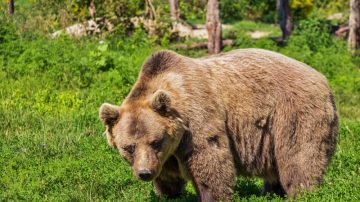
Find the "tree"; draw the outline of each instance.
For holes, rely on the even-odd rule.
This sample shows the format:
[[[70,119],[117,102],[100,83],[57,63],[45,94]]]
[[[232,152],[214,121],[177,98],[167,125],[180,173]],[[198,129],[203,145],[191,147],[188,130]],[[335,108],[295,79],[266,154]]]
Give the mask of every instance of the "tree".
[[[171,20],[174,22],[179,22],[180,18],[179,5],[179,0],[169,0],[170,10]]]
[[[14,14],[15,10],[14,4],[14,0],[8,0],[8,11],[10,15]]]
[[[216,54],[220,52],[222,45],[222,27],[220,19],[220,15],[219,2],[218,0],[208,0],[207,8],[206,27],[208,34],[208,53],[211,54]]]
[[[91,18],[95,20],[96,11],[96,7],[94,1],[95,0],[91,0],[89,6],[89,11]]]
[[[350,52],[354,55],[356,51],[357,48],[360,48],[360,0],[350,0],[350,8],[349,27],[349,32],[348,43]]]
[[[152,0],[145,0],[146,7],[145,5],[146,10],[145,12],[149,17],[149,19],[154,20],[156,19],[156,13],[155,8],[152,2]]]
[[[278,10],[278,15],[280,27],[282,31],[282,40],[284,40],[289,37],[292,31],[293,27],[293,22],[291,14],[291,12],[289,4],[289,0],[278,0],[277,4]]]

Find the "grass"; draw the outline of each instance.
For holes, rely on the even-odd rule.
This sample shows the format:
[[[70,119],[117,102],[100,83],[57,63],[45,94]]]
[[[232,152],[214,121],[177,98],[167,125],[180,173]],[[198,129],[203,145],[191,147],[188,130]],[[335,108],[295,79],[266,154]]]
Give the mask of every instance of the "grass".
[[[64,37],[52,40],[42,37],[29,39],[15,36],[9,40],[9,33],[13,33],[10,26],[7,32],[0,32],[6,38],[0,40],[0,201],[18,200],[33,201],[96,201],[103,200],[114,201],[196,201],[196,195],[193,186],[189,184],[183,197],[176,200],[169,200],[157,197],[153,191],[151,183],[140,182],[133,177],[129,167],[114,150],[109,147],[103,134],[104,129],[98,118],[98,107],[104,102],[120,104],[134,83],[141,64],[153,51],[163,48],[155,45],[140,32],[135,33],[133,38],[127,39],[109,38],[100,43],[95,39],[74,40]],[[332,38],[323,37],[321,41],[311,42],[319,39],[319,33],[307,27],[309,35],[295,33],[286,46],[280,47],[267,38],[252,40],[243,33],[252,30],[270,31],[276,35],[280,33],[271,25],[261,24],[250,22],[238,22],[234,27],[236,46],[227,47],[225,51],[236,48],[257,47],[275,50],[309,64],[327,76],[331,86],[335,93],[341,118],[339,141],[336,153],[330,165],[323,184],[315,192],[307,193],[298,201],[360,201],[360,88],[359,58],[352,58],[347,55],[345,43]],[[260,179],[238,177],[233,201],[283,201],[276,196],[259,196],[262,184]],[[190,56],[205,55],[204,51],[190,50],[177,51]]]
[[[242,33],[254,32],[255,31],[267,32],[269,33],[269,37],[277,37],[281,36],[281,31],[277,25],[272,24],[268,24],[260,22],[248,21],[249,20],[245,20],[237,22],[231,25],[234,27],[228,31],[230,33],[226,33],[228,32],[226,30],[224,34],[226,36],[227,34],[231,35],[231,32]]]

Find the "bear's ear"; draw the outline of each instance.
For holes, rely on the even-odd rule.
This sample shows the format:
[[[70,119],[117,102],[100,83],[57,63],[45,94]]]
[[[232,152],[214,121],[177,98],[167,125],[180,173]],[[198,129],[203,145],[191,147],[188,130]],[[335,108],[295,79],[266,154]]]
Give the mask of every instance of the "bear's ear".
[[[101,105],[99,115],[100,118],[103,123],[108,126],[113,126],[119,117],[120,115],[120,107],[106,103],[105,103]]]
[[[170,111],[171,103],[171,99],[168,93],[162,90],[157,90],[153,95],[150,102],[153,109],[156,111],[160,113],[165,113]]]

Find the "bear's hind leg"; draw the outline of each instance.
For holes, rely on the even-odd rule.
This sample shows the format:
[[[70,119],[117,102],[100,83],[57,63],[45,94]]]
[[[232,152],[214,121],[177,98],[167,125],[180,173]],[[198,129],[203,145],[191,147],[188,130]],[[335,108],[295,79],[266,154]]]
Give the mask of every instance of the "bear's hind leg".
[[[280,180],[282,186],[289,198],[294,198],[299,194],[304,191],[310,191],[317,185],[321,183],[322,179],[323,173],[320,174],[316,172],[312,172],[311,170],[306,170],[305,171],[304,166],[300,166],[296,164],[289,164],[283,168],[279,168]]]
[[[336,127],[336,119],[332,123],[326,122],[331,120],[323,112],[325,111],[307,109],[307,113],[302,112],[293,117],[288,124],[284,124],[281,126],[276,126],[280,132],[276,135],[275,140],[276,144],[274,153],[276,154],[276,162],[279,178],[282,185],[289,198],[294,198],[305,191],[312,191],[315,187],[321,183],[330,159],[333,154],[336,144],[336,132],[332,132]]]
[[[319,133],[323,133],[328,128],[324,127],[316,128],[320,132],[316,135],[303,135],[307,133],[304,129],[300,130],[298,127],[297,134],[293,135],[299,143],[292,145],[287,143],[287,147],[283,145],[282,150],[278,149],[278,153],[284,155],[277,158],[278,176],[283,187],[289,198],[295,198],[296,196],[304,191],[311,191],[322,182],[325,171],[329,161],[328,151],[329,145],[328,141],[324,141],[322,137]]]

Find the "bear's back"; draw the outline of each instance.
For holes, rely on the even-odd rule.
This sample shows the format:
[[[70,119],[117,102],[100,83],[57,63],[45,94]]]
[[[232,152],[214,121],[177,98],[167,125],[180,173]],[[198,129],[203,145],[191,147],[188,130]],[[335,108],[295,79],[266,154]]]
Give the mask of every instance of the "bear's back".
[[[330,91],[325,77],[314,69],[303,63],[274,52],[260,49],[240,49],[212,56],[195,59],[179,55],[171,51],[163,51],[155,54],[146,61],[143,66],[136,84],[129,95],[127,100],[130,100],[146,98],[158,89],[163,89],[172,91],[181,106],[185,98],[191,101],[187,107],[196,106],[214,105],[222,103],[222,105],[229,105],[235,102],[245,105],[254,105],[259,104],[274,105],[270,102],[286,103],[290,99],[296,100],[299,105],[311,102],[316,102],[323,99],[329,95]]]
[[[171,70],[182,76],[185,84],[189,91],[196,92],[196,91],[213,93],[217,95],[221,94],[221,97],[237,97],[233,94],[237,94],[239,99],[246,97],[257,99],[263,99],[269,97],[279,100],[286,99],[291,96],[297,95],[299,99],[304,98],[303,102],[307,102],[306,97],[319,97],[328,96],[330,91],[325,77],[314,69],[303,63],[274,52],[261,49],[239,49],[232,51],[212,56],[194,59],[181,56],[186,65],[182,65],[181,68],[177,67]]]
[[[229,74],[238,72],[247,75],[251,73],[253,77],[257,77],[254,73],[259,73],[266,74],[266,76],[273,77],[274,80],[288,79],[292,82],[297,80],[308,81],[315,81],[327,85],[326,78],[320,73],[311,67],[301,62],[275,52],[262,49],[251,48],[247,49],[239,49],[225,53],[208,57],[198,58],[197,60],[206,64],[207,68],[218,68],[219,71],[224,73],[229,72]]]

